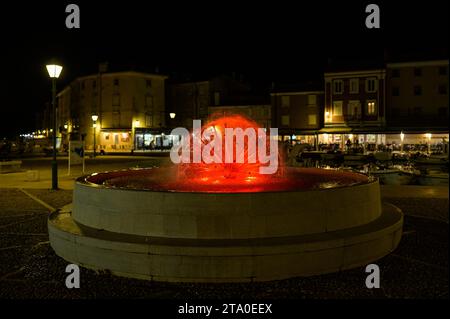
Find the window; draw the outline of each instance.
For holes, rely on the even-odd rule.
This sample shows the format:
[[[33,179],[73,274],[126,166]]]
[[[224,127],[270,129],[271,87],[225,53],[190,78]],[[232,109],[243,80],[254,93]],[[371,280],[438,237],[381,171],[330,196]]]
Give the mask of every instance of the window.
[[[354,93],[359,93],[359,79],[355,78],[357,79],[350,79],[350,93],[356,94]]]
[[[114,86],[119,86],[119,79],[115,79],[113,80]]]
[[[311,106],[316,106],[317,104],[317,102],[316,95],[308,95],[308,105]]]
[[[392,96],[398,96],[400,95],[400,91],[399,87],[392,87]]]
[[[128,142],[130,141],[130,137],[128,133],[122,133],[120,134],[121,136],[121,142]]]
[[[441,66],[443,67],[439,67],[439,75],[445,75],[443,76],[447,75],[447,67]]]
[[[310,114],[312,115],[308,115],[308,124],[311,125],[316,125],[317,123],[317,116],[314,114]]]
[[[284,107],[289,107],[290,105],[290,96],[282,96],[281,99],[281,106]]]
[[[220,92],[214,92],[214,105],[220,105]]]
[[[400,70],[398,69],[393,69],[391,75],[392,78],[396,78],[400,77]]]
[[[348,108],[348,114],[350,117],[354,117],[357,118],[360,116],[361,112],[361,105],[360,101],[355,100],[353,101],[349,101]]]
[[[371,93],[376,92],[377,90],[377,79],[375,78],[370,78],[366,79],[366,92]]]
[[[82,81],[81,84],[81,90],[84,90],[85,88],[85,81]]]
[[[334,101],[333,104],[333,116],[342,116],[342,108],[343,102],[341,101]]]
[[[152,127],[152,125],[153,127],[152,118],[150,114],[146,114],[145,119],[145,125],[148,127]]]
[[[289,126],[290,120],[290,119],[289,115],[285,115],[281,116],[281,121],[283,126]]]
[[[92,87],[95,91],[97,84],[96,80],[93,80],[92,85]]]
[[[422,69],[420,68],[414,68],[414,76],[418,77],[422,76]]]
[[[333,83],[333,93],[336,94],[342,94],[343,92],[343,81],[341,80],[334,80]]]
[[[439,94],[443,95],[447,94],[447,86],[445,85],[439,85],[438,90]]]
[[[420,86],[414,86],[414,94],[415,96],[419,96],[422,95],[422,87]]]
[[[367,102],[367,114],[370,115],[375,115],[376,113],[376,101],[372,100],[368,101]]]
[[[152,81],[148,79],[147,81],[146,79],[146,86],[147,88],[151,88],[152,86]]]

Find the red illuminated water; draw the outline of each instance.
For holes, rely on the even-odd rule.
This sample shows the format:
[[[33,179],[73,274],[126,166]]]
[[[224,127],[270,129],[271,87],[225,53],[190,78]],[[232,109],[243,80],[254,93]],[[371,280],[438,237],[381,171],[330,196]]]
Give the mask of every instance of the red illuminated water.
[[[153,168],[149,169],[134,169],[122,171],[102,173],[90,176],[86,180],[91,183],[116,188],[140,190],[186,192],[225,193],[245,193],[262,192],[295,191],[333,188],[361,184],[369,182],[369,177],[364,175],[350,172],[312,168],[286,168],[284,176],[265,177],[260,180],[257,176],[244,182],[238,180],[228,179],[212,180],[207,177],[201,177],[190,179],[177,179],[177,172],[175,168]]]
[[[236,146],[234,142],[234,163],[228,163],[184,163],[163,168],[141,169],[96,174],[87,178],[88,182],[96,184],[119,188],[158,191],[193,192],[224,193],[238,193],[306,190],[332,188],[369,182],[369,178],[365,175],[348,172],[310,168],[285,168],[282,164],[281,156],[279,156],[279,166],[276,174],[260,174],[259,169],[264,164],[257,159],[256,163],[248,163],[248,157],[250,153],[247,140],[245,140],[243,151],[245,163],[236,163]],[[202,131],[211,127],[222,133],[228,128],[240,128],[244,130],[248,128],[258,129],[257,123],[238,115],[231,115],[214,119],[202,127]],[[269,141],[267,137],[266,149],[269,149]],[[208,142],[202,140],[203,145]]]
[[[182,181],[187,180],[195,184],[208,184],[215,183],[235,185],[240,183],[247,184],[249,181],[257,179],[261,183],[265,181],[270,182],[273,177],[259,172],[261,166],[266,166],[270,163],[261,163],[257,153],[257,148],[250,148],[248,138],[244,139],[244,144],[242,149],[236,148],[236,137],[233,140],[233,163],[206,163],[202,159],[202,163],[193,163],[191,154],[191,163],[182,163],[178,165],[178,179]],[[225,128],[241,128],[242,130],[251,129],[255,131],[256,139],[259,137],[266,141],[266,154],[269,154],[270,144],[268,132],[258,136],[258,131],[259,125],[255,122],[249,119],[239,115],[217,117],[204,125],[202,128],[202,132],[208,129],[212,129],[217,132],[222,136],[221,142],[222,150],[221,158],[225,161]],[[283,167],[282,162],[279,155],[278,163],[279,161],[278,170],[275,175],[279,176],[283,174]],[[244,163],[238,163],[237,158],[243,154]],[[252,163],[248,160],[253,154],[256,158],[256,162]],[[202,138],[201,142],[203,146],[210,142]],[[193,152],[193,143],[191,143],[191,153]],[[214,151],[209,154],[214,155]]]

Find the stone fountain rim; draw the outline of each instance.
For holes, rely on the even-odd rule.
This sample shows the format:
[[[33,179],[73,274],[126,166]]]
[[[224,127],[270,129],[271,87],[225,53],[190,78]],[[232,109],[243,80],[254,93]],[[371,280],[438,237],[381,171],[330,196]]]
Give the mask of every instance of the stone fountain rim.
[[[133,168],[114,170],[82,175],[75,180],[75,183],[81,185],[98,189],[104,189],[121,191],[142,192],[147,192],[176,194],[192,194],[215,195],[225,195],[223,196],[232,195],[244,195],[286,193],[313,192],[328,191],[373,184],[379,182],[379,178],[372,175],[368,175],[360,172],[350,172],[353,174],[366,176],[369,179],[365,182],[360,182],[328,188],[292,189],[294,190],[265,191],[243,192],[222,192],[200,191],[191,191],[167,190],[151,189],[143,188],[137,189],[122,187],[102,185],[87,181],[87,178],[100,174],[106,174],[110,173],[143,170],[157,169],[160,167],[150,167],[146,168]]]

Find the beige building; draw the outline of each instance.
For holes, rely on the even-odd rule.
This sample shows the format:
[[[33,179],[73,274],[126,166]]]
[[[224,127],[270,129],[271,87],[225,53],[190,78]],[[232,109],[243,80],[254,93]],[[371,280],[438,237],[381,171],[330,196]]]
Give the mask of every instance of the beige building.
[[[430,131],[448,130],[449,99],[448,60],[393,63],[387,63],[387,105],[389,106],[387,114],[387,123],[390,128],[394,130],[415,131],[424,133]]]
[[[84,139],[86,143],[86,149],[92,150],[94,146],[94,131],[97,152],[129,152],[136,147],[136,132],[148,129],[152,130],[154,138],[163,133],[168,116],[165,109],[165,82],[167,76],[129,71],[130,72],[104,73],[81,77],[75,80],[58,94],[58,125],[63,145],[68,143],[69,138],[74,139]],[[98,115],[95,127],[91,115]]]

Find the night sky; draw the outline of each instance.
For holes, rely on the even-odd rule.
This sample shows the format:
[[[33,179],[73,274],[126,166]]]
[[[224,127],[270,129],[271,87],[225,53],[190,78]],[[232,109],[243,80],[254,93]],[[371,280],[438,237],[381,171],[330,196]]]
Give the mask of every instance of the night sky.
[[[157,66],[162,73],[179,76],[187,75],[197,79],[224,73],[238,72],[261,88],[272,82],[285,83],[321,79],[323,71],[329,61],[344,60],[351,63],[358,63],[364,60],[374,61],[382,58],[387,48],[391,57],[407,57],[420,58],[435,54],[448,58],[448,1],[317,1],[310,5],[305,1],[130,1],[96,1],[29,1],[7,5],[2,2],[0,23],[2,67],[1,90],[0,137],[34,130],[36,113],[51,99],[51,84],[44,66],[50,58],[58,58],[65,68],[57,85],[60,89],[78,76],[97,72],[99,62],[108,61],[112,70],[132,69],[145,72],[154,72]],[[366,17],[365,8],[368,3],[377,3],[381,10],[381,30],[366,29],[364,22]],[[81,29],[65,29],[65,6],[70,3],[79,4],[81,12]]]

